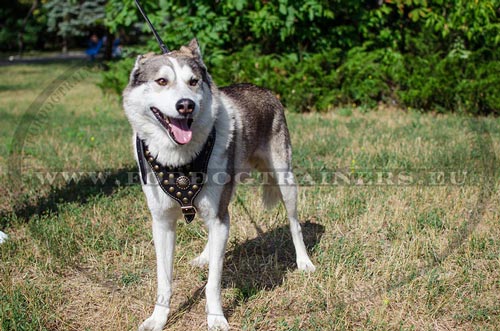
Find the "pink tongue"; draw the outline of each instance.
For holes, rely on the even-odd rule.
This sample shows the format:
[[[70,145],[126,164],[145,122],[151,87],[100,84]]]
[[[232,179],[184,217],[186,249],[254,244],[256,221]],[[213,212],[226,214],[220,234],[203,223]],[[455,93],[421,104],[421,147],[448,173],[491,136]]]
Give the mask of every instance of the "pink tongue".
[[[188,119],[182,119],[170,118],[170,126],[175,140],[180,144],[186,144],[191,141],[192,137],[192,132],[189,127],[188,124]]]

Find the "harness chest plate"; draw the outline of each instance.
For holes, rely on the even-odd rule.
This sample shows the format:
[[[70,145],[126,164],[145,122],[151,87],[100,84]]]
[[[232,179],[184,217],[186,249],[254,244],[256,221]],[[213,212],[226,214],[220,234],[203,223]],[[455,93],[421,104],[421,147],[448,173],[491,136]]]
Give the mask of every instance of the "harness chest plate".
[[[173,199],[179,203],[184,217],[187,223],[191,223],[195,216],[197,211],[194,205],[195,199],[202,189],[206,180],[208,165],[215,141],[216,136],[215,127],[211,132],[204,146],[200,152],[191,163],[177,167],[165,166],[156,161],[156,157],[152,155],[144,141],[136,136],[136,145],[142,181],[146,185],[146,172],[144,168],[144,160],[148,163],[157,180],[158,183],[162,190]]]

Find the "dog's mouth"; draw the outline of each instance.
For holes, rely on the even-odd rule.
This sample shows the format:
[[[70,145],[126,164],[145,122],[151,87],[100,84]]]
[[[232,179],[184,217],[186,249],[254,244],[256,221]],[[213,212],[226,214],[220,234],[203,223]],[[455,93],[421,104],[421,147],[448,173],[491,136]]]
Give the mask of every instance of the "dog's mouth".
[[[191,126],[193,122],[193,118],[177,118],[165,116],[159,109],[155,107],[150,108],[156,118],[165,129],[166,129],[173,141],[179,145],[183,145],[188,143],[192,140],[192,135]]]

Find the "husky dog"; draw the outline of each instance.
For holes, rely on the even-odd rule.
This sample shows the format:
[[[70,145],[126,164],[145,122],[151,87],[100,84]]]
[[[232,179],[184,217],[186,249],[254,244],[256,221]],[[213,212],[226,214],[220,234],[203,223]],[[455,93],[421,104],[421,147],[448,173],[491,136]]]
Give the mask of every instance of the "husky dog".
[[[204,147],[214,128],[216,136],[208,163],[207,180],[193,204],[208,229],[208,242],[200,255],[190,263],[197,266],[209,265],[208,280],[206,287],[206,308],[208,329],[228,330],[229,326],[223,312],[221,300],[221,280],[224,254],[229,232],[229,221],[228,206],[235,189],[236,179],[254,169],[272,174],[273,185],[264,185],[263,201],[268,208],[281,199],[286,207],[295,250],[298,269],[312,273],[315,268],[307,254],[297,216],[297,191],[291,166],[291,145],[282,105],[270,91],[248,84],[241,84],[217,89],[202,59],[198,42],[194,38],[188,45],[174,51],[161,55],[148,54],[138,57],[130,76],[130,81],[123,94],[124,109],[134,132],[134,142],[142,140],[158,164],[167,167],[180,167],[193,161]],[[152,217],[152,227],[157,266],[157,301],[152,315],[141,324],[139,331],[160,331],[165,326],[170,309],[169,303],[172,293],[172,285],[176,222],[182,215],[180,204],[162,190],[150,166],[141,165],[142,160],[138,157],[139,166],[147,172],[148,183],[141,183]],[[222,173],[226,175],[224,180],[210,180]]]

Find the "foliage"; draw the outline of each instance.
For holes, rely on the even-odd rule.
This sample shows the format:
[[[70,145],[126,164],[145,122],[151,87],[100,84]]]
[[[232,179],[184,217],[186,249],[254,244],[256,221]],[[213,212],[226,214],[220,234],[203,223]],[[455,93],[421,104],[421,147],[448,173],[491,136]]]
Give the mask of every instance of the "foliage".
[[[500,60],[498,45],[500,41],[499,0],[467,1],[418,0],[352,1],[295,0],[261,1],[242,0],[230,2],[165,0],[159,1],[142,1],[151,19],[170,48],[176,48],[196,35],[205,51],[205,60],[218,84],[247,81],[270,88],[277,93],[288,108],[295,111],[326,110],[334,106],[353,103],[372,106],[379,102],[436,111],[448,110],[475,113],[500,113],[500,104],[498,95]],[[112,30],[141,24],[147,30],[132,3],[110,0],[107,7],[108,23]],[[131,65],[129,61],[111,65],[112,70],[105,74],[102,86],[119,91],[124,87]],[[159,49],[151,37],[148,43],[148,49]]]
[[[105,15],[105,8],[106,0],[79,1],[71,0],[48,0],[44,5],[47,12],[47,22],[48,30],[55,33],[64,38],[78,36],[83,36],[87,34],[89,29],[103,23]]]
[[[421,109],[430,109],[440,112],[451,110],[459,112],[477,114],[500,113],[500,96],[498,88],[500,84],[500,61],[498,57],[493,60],[485,60],[485,49],[470,53],[467,57],[456,56],[457,52],[452,52],[442,59],[437,56],[430,56],[426,58],[412,57],[408,59],[408,67],[411,74],[405,81],[405,85],[398,93],[400,102],[405,105]]]
[[[32,4],[28,1],[9,1],[9,5],[4,5],[2,0],[2,6],[0,6],[0,50],[16,50],[19,46],[21,35],[22,32],[22,41],[25,47],[31,48],[38,47],[43,33],[43,22],[29,15]]]
[[[302,1],[290,0],[268,1],[264,2],[243,0],[214,2],[209,0],[188,1],[177,0],[141,1],[152,22],[161,33],[164,40],[171,48],[196,35],[202,45],[210,45],[211,49],[217,49],[232,52],[249,43],[259,44],[264,53],[291,50],[301,50],[319,45],[315,41],[322,43],[327,39],[321,37],[325,30],[328,19],[333,19],[334,15],[327,0],[312,0]],[[110,0],[107,5],[107,24],[112,31],[116,31],[121,27],[129,27],[138,22],[142,22],[132,1],[126,2]]]
[[[277,93],[283,103],[291,109],[300,111],[309,110],[326,110],[331,104],[340,102],[339,90],[335,91],[331,88],[337,85],[338,77],[335,68],[340,62],[340,49],[326,50],[322,53],[308,54],[301,60],[293,53],[279,56],[274,54],[257,56],[251,46],[247,46],[241,51],[228,56],[212,59],[212,75],[218,84],[225,85],[237,82],[250,82],[270,89]]]
[[[99,86],[104,90],[108,92],[112,92],[120,95],[127,84],[129,80],[129,76],[131,68],[133,68],[135,60],[134,58],[125,58],[124,60],[109,63],[108,70],[103,73],[103,78]]]

